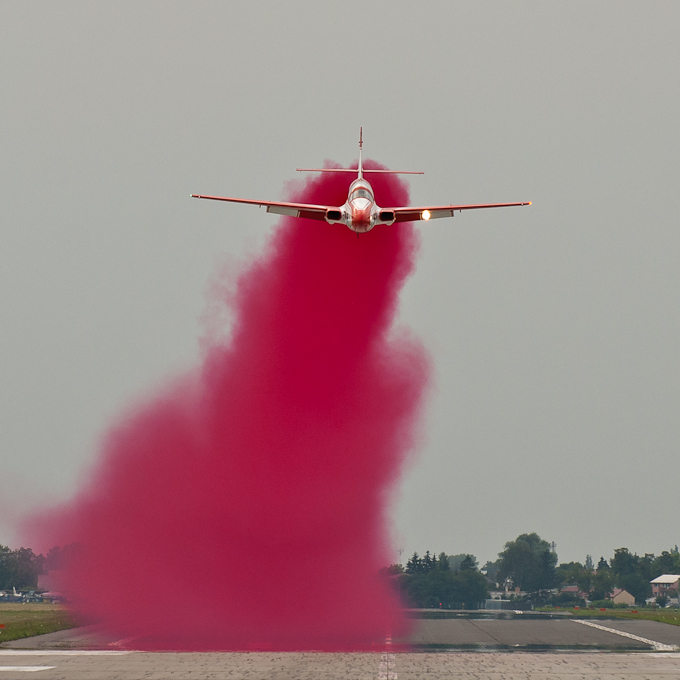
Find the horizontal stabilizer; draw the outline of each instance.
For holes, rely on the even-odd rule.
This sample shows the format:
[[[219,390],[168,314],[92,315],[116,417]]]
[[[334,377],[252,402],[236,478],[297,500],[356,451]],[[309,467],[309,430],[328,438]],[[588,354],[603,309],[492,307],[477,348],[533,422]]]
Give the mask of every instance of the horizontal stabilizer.
[[[334,168],[312,169],[303,169],[297,168],[296,170],[300,172],[335,172],[358,173],[358,168]],[[421,175],[425,172],[413,171],[399,171],[375,169],[362,169],[363,174],[367,174],[371,173],[376,174],[414,174]]]

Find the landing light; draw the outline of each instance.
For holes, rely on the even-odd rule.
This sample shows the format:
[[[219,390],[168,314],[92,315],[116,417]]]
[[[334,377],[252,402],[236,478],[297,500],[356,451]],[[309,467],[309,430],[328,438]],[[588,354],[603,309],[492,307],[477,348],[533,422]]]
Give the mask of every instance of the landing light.
[[[421,216],[423,220],[429,220],[431,216],[431,214],[429,210],[424,210]]]

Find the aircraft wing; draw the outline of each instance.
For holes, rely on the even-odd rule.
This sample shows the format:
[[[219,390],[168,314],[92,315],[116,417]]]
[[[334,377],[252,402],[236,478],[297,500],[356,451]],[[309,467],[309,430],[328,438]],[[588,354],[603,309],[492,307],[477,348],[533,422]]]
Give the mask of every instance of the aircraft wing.
[[[289,216],[325,221],[326,212],[330,209],[337,209],[337,206],[328,206],[296,203],[264,201],[226,197],[192,194],[191,197],[205,199],[248,204],[260,206],[266,206],[267,212]]]
[[[476,209],[519,206],[531,205],[531,202],[515,202],[511,203],[478,204],[464,205],[425,206],[417,207],[402,207],[383,209],[395,212],[395,222],[401,222],[434,219],[448,217],[452,217],[456,211]]]

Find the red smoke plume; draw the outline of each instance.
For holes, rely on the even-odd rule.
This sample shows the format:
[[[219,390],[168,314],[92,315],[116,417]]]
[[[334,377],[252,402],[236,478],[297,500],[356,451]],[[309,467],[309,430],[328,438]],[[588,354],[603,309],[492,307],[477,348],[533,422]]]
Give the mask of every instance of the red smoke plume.
[[[264,251],[239,278],[231,304],[235,321],[228,345],[211,347],[200,369],[108,432],[100,459],[87,487],[73,502],[39,522],[43,542],[78,545],[60,583],[75,610],[140,648],[201,649],[277,648],[282,649],[358,649],[406,630],[395,595],[376,572],[393,560],[385,512],[405,456],[413,449],[417,419],[429,373],[427,355],[416,341],[391,329],[402,284],[413,269],[418,240],[411,223],[379,227],[359,238],[345,227],[283,217]],[[308,182],[291,200],[342,205],[351,179],[344,175],[325,174]],[[406,185],[392,176],[377,176],[373,182],[380,205],[407,205]],[[229,207],[215,206],[229,223]]]

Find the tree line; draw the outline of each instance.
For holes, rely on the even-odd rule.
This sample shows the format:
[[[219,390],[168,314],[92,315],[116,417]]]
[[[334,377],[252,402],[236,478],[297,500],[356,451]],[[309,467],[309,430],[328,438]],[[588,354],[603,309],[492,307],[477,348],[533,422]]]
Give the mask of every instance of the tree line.
[[[35,555],[31,549],[23,548],[12,550],[8,546],[0,545],[0,590],[25,589],[37,589],[38,575],[42,572],[44,559],[41,555]]]
[[[50,570],[62,568],[65,560],[72,552],[78,549],[78,544],[73,544],[64,548],[54,547],[45,555],[35,553],[29,548],[19,548],[13,551],[7,546],[0,544],[0,591],[16,589],[17,590],[37,590],[39,575],[48,573]]]
[[[413,607],[474,608],[489,596],[490,590],[509,590],[513,599],[538,605],[549,604],[568,606],[586,604],[579,593],[560,593],[561,586],[575,586],[592,601],[605,601],[616,587],[627,590],[640,605],[652,594],[650,581],[664,573],[680,574],[680,552],[677,546],[656,556],[648,552],[642,556],[632,553],[626,548],[617,548],[608,562],[602,555],[596,566],[589,554],[583,562],[558,563],[558,557],[553,546],[535,533],[519,535],[514,541],[507,542],[495,561],[489,561],[479,570],[475,556],[468,554],[448,556],[443,552],[437,556],[428,551],[421,557],[415,552],[404,567],[393,564],[387,571],[396,581],[406,603]],[[523,594],[514,594],[516,588]]]
[[[465,554],[449,556],[442,552],[438,557],[428,551],[422,558],[416,553],[409,559],[405,568],[400,565],[392,565],[386,571],[394,580],[403,600],[408,606],[418,608],[474,609],[486,598],[488,590],[486,578],[477,568],[477,562],[474,556]]]
[[[509,583],[532,595],[535,600],[550,599],[545,591],[563,586],[574,585],[592,601],[606,600],[615,588],[621,588],[629,592],[641,606],[652,594],[651,580],[665,573],[680,574],[680,553],[677,546],[656,556],[649,552],[642,556],[632,553],[625,547],[616,549],[608,562],[603,555],[595,566],[591,555],[586,556],[584,563],[574,562],[557,564],[557,556],[549,544],[536,534],[521,534],[515,541],[508,542],[496,561],[485,565],[484,570],[488,576],[500,586]],[[576,594],[562,593],[553,598],[551,604],[583,604],[582,596]]]
[[[576,605],[584,603],[577,593],[554,593],[559,587],[574,585],[592,601],[604,601],[615,588],[626,589],[641,605],[652,593],[650,581],[664,573],[680,574],[680,553],[677,546],[658,555],[647,553],[641,556],[630,552],[627,548],[617,548],[608,561],[602,555],[596,565],[589,554],[583,562],[558,563],[558,557],[552,546],[535,533],[519,535],[514,541],[507,542],[495,561],[489,561],[480,569],[474,554],[449,555],[426,552],[422,557],[415,552],[403,567],[397,564],[383,570],[383,574],[393,580],[407,605],[414,607],[474,608],[486,598],[491,590],[519,590],[526,594],[521,597],[536,604]],[[13,550],[0,544],[0,590],[33,590],[37,588],[39,575],[63,567],[66,560],[81,547],[76,544],[62,548],[55,547],[44,556],[24,547]]]

